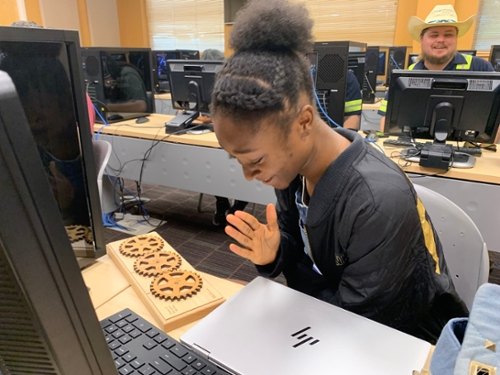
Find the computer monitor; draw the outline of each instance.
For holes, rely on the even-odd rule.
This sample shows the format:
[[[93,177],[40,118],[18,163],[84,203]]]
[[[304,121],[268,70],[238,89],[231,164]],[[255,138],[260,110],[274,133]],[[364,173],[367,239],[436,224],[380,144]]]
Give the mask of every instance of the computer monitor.
[[[0,218],[0,339],[0,373],[6,374],[112,375],[118,374],[82,277],[42,163],[34,139],[12,82],[6,73],[0,71],[0,185],[2,189],[2,214]]]
[[[469,55],[476,56],[477,52],[477,50],[458,50],[458,52],[464,54]]]
[[[382,76],[384,76],[386,73],[386,66],[387,62],[386,57],[386,51],[380,51],[378,57],[379,59],[378,64],[377,75]]]
[[[456,155],[451,144],[445,144],[446,140],[488,143],[493,143],[495,138],[500,120],[500,74],[489,72],[451,71],[410,71],[393,70],[393,79],[389,91],[385,128],[386,133],[399,135],[404,134],[414,138],[434,140],[419,151],[420,165],[440,169],[449,169],[451,162],[455,167],[459,161],[464,163],[463,167],[473,165],[474,159],[468,155]]]
[[[222,69],[223,61],[199,60],[169,60],[168,62],[170,73],[170,86],[173,108],[183,112],[167,123],[166,128],[166,132],[175,132],[183,129],[187,127],[201,114],[210,114],[210,109],[211,97],[215,81],[216,74]]]
[[[170,92],[169,75],[170,73],[168,67],[167,61],[171,59],[184,60],[200,60],[200,52],[196,50],[170,50],[162,51],[156,50],[151,52],[154,54],[153,63],[154,64],[156,60],[157,65],[156,72],[157,73],[154,78],[154,84],[157,92]]]
[[[155,111],[153,91],[153,67],[150,48],[123,48],[93,47],[81,49],[83,70],[88,93],[99,112],[106,122],[111,123],[149,115]],[[101,117],[97,116],[95,121],[102,122]]]
[[[0,69],[8,73],[15,85],[38,149],[39,156],[50,179],[52,190],[59,206],[60,215],[67,229],[75,253],[79,258],[82,266],[105,254],[105,246],[101,210],[93,148],[92,133],[90,127],[79,53],[79,36],[77,31],[36,28],[0,27]]]
[[[492,45],[490,51],[489,60],[493,67],[496,72],[500,72],[500,45]]]

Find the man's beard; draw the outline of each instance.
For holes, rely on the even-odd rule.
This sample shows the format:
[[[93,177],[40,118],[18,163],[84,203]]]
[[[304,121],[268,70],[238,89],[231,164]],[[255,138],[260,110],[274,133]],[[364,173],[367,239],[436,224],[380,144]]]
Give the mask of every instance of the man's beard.
[[[437,57],[429,55],[422,51],[423,59],[425,61],[429,62],[430,64],[437,65],[441,65],[449,62],[455,55],[457,51],[455,50],[454,50],[441,57]]]

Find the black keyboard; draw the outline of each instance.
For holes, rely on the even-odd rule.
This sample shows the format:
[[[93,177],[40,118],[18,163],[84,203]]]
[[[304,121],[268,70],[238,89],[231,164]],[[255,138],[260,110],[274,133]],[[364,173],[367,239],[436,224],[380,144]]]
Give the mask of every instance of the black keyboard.
[[[424,143],[409,140],[401,139],[388,139],[383,141],[384,147],[414,147],[420,149],[424,146]],[[482,149],[479,147],[461,147],[453,146],[454,151],[459,152],[465,153],[470,155],[481,156],[482,154]]]
[[[163,332],[128,308],[105,319],[100,322],[117,369],[120,375],[215,375],[213,374],[224,375],[228,373],[210,363],[205,359],[200,357],[179,342]]]

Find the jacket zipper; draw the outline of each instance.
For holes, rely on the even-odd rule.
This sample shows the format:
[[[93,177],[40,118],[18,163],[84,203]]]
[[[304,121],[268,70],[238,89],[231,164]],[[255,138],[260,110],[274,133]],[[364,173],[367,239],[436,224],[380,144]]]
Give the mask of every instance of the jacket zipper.
[[[316,266],[316,263],[314,259],[313,254],[312,247],[311,247],[308,235],[308,233],[306,225],[304,225],[304,230],[306,237],[308,246],[311,259]]]

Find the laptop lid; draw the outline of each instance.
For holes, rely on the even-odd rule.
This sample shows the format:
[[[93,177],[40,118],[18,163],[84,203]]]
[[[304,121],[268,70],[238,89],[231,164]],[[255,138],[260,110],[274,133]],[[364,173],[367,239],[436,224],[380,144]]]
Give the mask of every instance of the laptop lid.
[[[312,374],[389,375],[411,375],[413,370],[421,370],[428,356],[431,345],[424,341],[301,293],[268,279],[258,277],[180,337],[181,342],[227,371],[240,375]]]

